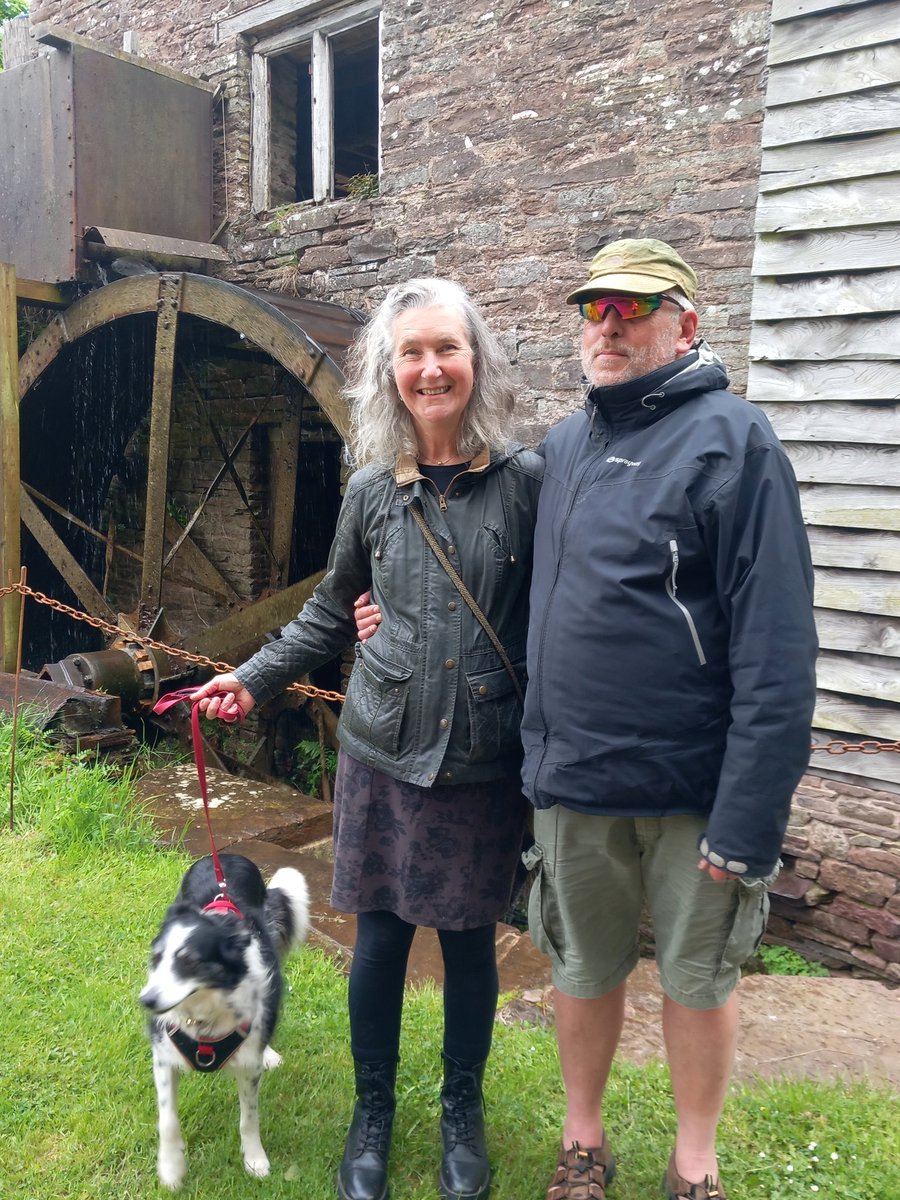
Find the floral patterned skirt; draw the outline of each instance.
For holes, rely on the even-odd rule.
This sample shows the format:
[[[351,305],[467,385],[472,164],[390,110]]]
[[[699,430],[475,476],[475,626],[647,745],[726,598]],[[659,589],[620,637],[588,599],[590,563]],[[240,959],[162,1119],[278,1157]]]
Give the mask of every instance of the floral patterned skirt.
[[[497,921],[506,914],[528,808],[518,776],[481,783],[425,788],[397,780],[340,753],[335,784],[334,829],[334,876],[331,903],[337,911],[352,912],[387,910],[413,924],[449,930],[464,930]]]

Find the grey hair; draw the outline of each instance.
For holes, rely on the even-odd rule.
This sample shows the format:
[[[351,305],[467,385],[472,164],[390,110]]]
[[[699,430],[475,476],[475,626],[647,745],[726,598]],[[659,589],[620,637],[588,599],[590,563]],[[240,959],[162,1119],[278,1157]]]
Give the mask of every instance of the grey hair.
[[[500,344],[467,292],[453,281],[435,278],[419,278],[392,286],[348,354],[346,395],[352,410],[346,456],[354,466],[361,467],[373,462],[392,467],[401,453],[416,454],[417,446],[414,424],[399,395],[393,374],[394,322],[399,314],[410,309],[441,306],[460,313],[472,350],[474,381],[472,395],[463,413],[458,436],[458,451],[469,459],[484,447],[507,449],[512,439],[512,418],[515,396],[510,366]]]

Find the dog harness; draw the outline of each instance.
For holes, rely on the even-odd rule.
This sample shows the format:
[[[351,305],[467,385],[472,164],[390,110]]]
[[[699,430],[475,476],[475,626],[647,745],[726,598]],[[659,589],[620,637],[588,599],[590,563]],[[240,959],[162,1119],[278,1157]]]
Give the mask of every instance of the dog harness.
[[[245,1041],[251,1030],[251,1022],[245,1022],[223,1038],[215,1040],[199,1040],[192,1038],[176,1025],[167,1022],[165,1029],[166,1034],[191,1069],[206,1073],[215,1072],[225,1065]]]

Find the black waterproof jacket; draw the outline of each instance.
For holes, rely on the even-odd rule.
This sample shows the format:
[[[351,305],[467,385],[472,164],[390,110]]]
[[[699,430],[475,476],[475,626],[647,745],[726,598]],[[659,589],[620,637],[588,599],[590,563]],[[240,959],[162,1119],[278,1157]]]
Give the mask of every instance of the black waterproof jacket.
[[[716,356],[703,345],[674,363],[619,387],[592,389],[582,412],[574,414],[550,432],[544,444],[545,474],[537,521],[528,649],[529,682],[523,728],[525,790],[538,808],[559,804],[588,813],[652,816],[691,813],[709,816],[705,847],[740,875],[765,876],[777,863],[794,787],[808,764],[815,681],[816,636],[812,611],[812,569],[793,471],[764,414],[726,389],[728,377]]]
[[[341,747],[355,758],[399,780],[425,786],[485,781],[517,774],[521,763],[520,708],[511,679],[490,641],[425,540],[409,509],[420,507],[444,551],[492,625],[523,683],[533,534],[543,462],[536,452],[518,447],[509,452],[485,450],[455,477],[442,500],[434,484],[421,475],[414,460],[401,461],[393,472],[381,466],[367,466],[350,477],[325,575],[297,618],[284,627],[281,638],[266,645],[235,672],[258,704],[271,698],[306,673],[337,655],[354,640],[353,599],[369,588],[383,615],[379,630],[363,645],[359,644],[339,724]]]

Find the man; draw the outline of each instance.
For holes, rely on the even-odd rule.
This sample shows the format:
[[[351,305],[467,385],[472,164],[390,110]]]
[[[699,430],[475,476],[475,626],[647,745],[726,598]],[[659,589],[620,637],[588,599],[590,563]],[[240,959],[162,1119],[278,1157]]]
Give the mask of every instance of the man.
[[[764,415],[728,390],[724,366],[697,334],[696,275],[671,246],[654,239],[626,239],[601,248],[592,261],[588,280],[567,298],[582,314],[582,360],[588,388],[583,410],[562,421],[544,439],[545,471],[536,527],[523,739],[525,789],[535,806],[535,846],[525,859],[536,871],[529,912],[532,939],[552,960],[559,1057],[568,1102],[561,1151],[545,1200],[603,1200],[616,1166],[602,1118],[604,1092],[622,1026],[627,977],[638,961],[641,912],[650,911],[663,992],[663,1028],[677,1116],[677,1135],[662,1184],[667,1200],[723,1199],[714,1140],[736,1049],[739,968],[762,936],[793,790],[808,762],[816,648],[809,551],[791,465]],[[361,637],[377,629],[377,616],[362,596],[358,616]]]
[[[645,907],[652,918],[663,999],[663,1028],[677,1116],[677,1135],[662,1187],[669,1200],[710,1200],[722,1196],[714,1138],[735,1055],[739,969],[761,938],[793,790],[808,761],[816,647],[810,559],[792,467],[764,415],[727,389],[722,363],[697,336],[696,274],[670,246],[654,239],[629,239],[607,245],[594,256],[588,280],[567,298],[581,310],[586,406],[549,432],[543,447],[546,463],[536,533],[523,739],[525,789],[535,806],[534,882],[529,915],[533,940],[552,960],[559,1056],[568,1101],[561,1152],[546,1200],[601,1200],[616,1168],[601,1114],[604,1091],[622,1026],[626,979],[638,960],[638,926]]]

